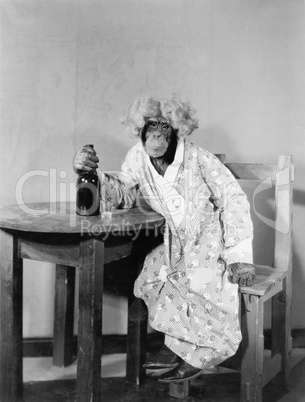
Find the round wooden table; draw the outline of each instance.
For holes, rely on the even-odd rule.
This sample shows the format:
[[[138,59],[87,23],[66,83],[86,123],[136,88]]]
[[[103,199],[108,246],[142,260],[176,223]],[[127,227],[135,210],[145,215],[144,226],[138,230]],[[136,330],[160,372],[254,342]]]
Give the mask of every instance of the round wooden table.
[[[104,264],[132,254],[138,272],[142,267],[143,260],[149,249],[149,236],[156,236],[164,221],[163,217],[153,211],[142,211],[137,208],[126,210],[115,210],[111,219],[103,219],[99,216],[93,217],[81,217],[76,215],[74,206],[63,204],[37,203],[24,205],[11,205],[0,209],[0,317],[1,321],[0,332],[0,400],[14,402],[21,397],[23,388],[22,369],[23,348],[22,343],[22,262],[23,258],[54,263],[60,268],[73,267],[79,268],[79,311],[78,334],[77,391],[77,402],[91,401],[96,402],[101,400],[101,362],[102,348],[101,344],[103,283]],[[131,382],[139,383],[141,374],[140,343],[128,342],[127,353],[127,376]],[[140,325],[133,325],[130,330],[133,334],[128,333],[128,339],[139,338]]]

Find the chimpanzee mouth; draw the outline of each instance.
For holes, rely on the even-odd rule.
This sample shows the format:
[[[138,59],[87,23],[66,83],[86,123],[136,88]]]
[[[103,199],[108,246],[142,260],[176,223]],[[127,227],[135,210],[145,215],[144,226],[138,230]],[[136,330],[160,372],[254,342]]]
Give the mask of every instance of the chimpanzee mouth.
[[[164,147],[148,146],[146,144],[146,148],[150,150],[156,151],[161,150],[166,150],[166,148]]]
[[[163,147],[146,146],[146,152],[147,152],[149,156],[154,157],[162,157],[166,152],[167,148]]]
[[[167,147],[161,146],[154,146],[146,145],[145,148],[151,150],[156,151],[160,151],[160,150],[164,151],[168,148]]]

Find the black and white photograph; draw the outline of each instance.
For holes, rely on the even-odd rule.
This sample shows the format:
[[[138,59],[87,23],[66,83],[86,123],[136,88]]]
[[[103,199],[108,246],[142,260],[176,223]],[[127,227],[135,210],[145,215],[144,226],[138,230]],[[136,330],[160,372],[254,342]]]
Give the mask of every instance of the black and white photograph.
[[[305,402],[305,10],[305,0],[0,0],[0,402]]]

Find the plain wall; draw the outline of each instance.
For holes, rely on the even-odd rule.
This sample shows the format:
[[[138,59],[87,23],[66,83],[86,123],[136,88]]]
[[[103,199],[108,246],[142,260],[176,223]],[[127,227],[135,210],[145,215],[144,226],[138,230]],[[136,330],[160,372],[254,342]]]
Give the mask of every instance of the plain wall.
[[[305,140],[305,39],[304,2],[300,0],[152,0],[41,0],[5,1],[0,2],[1,24],[1,71],[0,75],[1,95],[1,183],[0,206],[16,202],[16,194],[26,202],[74,197],[73,188],[70,197],[69,186],[76,178],[72,168],[72,157],[84,143],[93,143],[98,153],[102,170],[119,170],[125,154],[136,141],[125,134],[119,118],[136,97],[145,93],[164,97],[175,91],[190,100],[197,111],[200,127],[189,139],[214,153],[226,153],[228,161],[276,162],[278,154],[293,154],[296,166],[294,221],[294,254],[292,327],[305,329],[304,302],[305,270],[305,201],[304,162]],[[54,265],[26,260],[24,279],[24,337],[51,336],[53,331]],[[108,294],[105,299],[104,333],[126,333],[126,300]],[[25,182],[20,192],[20,183],[26,178]]]

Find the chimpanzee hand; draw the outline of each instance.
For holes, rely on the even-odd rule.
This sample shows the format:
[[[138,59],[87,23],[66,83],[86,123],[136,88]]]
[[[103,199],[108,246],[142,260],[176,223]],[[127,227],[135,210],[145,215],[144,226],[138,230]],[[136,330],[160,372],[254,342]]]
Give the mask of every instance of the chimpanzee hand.
[[[83,171],[91,171],[95,170],[98,166],[98,164],[99,160],[94,149],[88,146],[83,146],[76,154],[73,159],[73,168],[76,173],[79,173]]]
[[[243,263],[237,262],[238,263],[233,263],[228,265],[228,270],[231,277],[232,282],[237,285],[237,283],[241,286],[251,286],[254,278],[255,278],[255,266],[251,264],[247,263]]]

